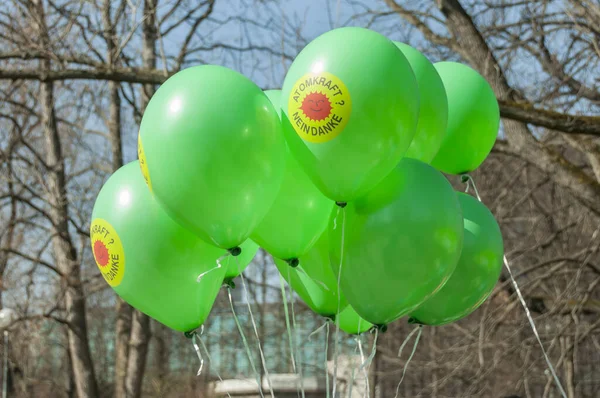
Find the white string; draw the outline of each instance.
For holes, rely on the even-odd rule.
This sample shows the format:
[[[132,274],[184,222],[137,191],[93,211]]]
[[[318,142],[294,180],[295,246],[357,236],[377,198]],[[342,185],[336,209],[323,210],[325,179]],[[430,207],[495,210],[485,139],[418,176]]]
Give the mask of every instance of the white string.
[[[545,360],[556,384],[563,398],[567,398],[567,395],[559,379],[541,340],[536,326],[532,316],[514,276],[505,254],[503,257],[503,262],[509,274],[513,286],[526,315],[532,330],[541,349]],[[478,200],[483,203],[476,186],[475,182],[471,176],[467,174],[463,175],[467,180],[467,190],[470,182],[473,187],[475,193]]]
[[[364,369],[368,367],[370,364],[374,357],[376,353],[377,343],[378,338],[379,330],[378,328],[375,328],[375,335],[373,343],[371,352],[369,356],[366,360],[361,366],[360,369]]]
[[[326,331],[325,348],[324,353],[325,361],[325,365],[326,387],[326,398],[330,397],[329,382],[328,363],[328,344],[330,332],[329,322],[326,322]]]
[[[328,364],[327,352],[328,350],[329,328],[330,319],[326,319],[325,323],[309,334],[308,339],[309,342],[312,341],[312,337],[324,329],[326,330],[325,349],[325,366],[326,384],[326,388],[327,396],[328,398],[330,393],[329,389],[329,385]]]
[[[245,294],[245,298],[254,332],[256,337],[261,360],[269,388],[270,392],[272,398],[275,398],[269,373],[266,364],[266,362],[262,348],[259,335],[250,304],[248,291],[244,276],[241,270],[241,265],[237,256],[236,255],[237,268],[241,279]]]
[[[193,330],[192,335],[192,343],[197,355],[200,362],[200,364],[199,368],[197,372],[197,376],[200,376],[202,372],[204,364],[204,360],[197,342],[198,336],[197,332]]]
[[[308,340],[309,342],[313,340],[312,339],[313,335],[314,335],[318,333],[324,329],[325,329],[328,324],[328,320],[308,335]]]
[[[209,363],[213,363],[212,359],[206,346],[201,337],[199,335],[198,339],[205,353]],[[224,381],[216,368],[215,367],[214,371],[216,375],[220,382],[224,385]],[[225,392],[229,398],[232,398],[229,392],[225,390]]]
[[[292,367],[294,374],[297,374],[296,365],[293,346],[293,341],[291,329],[290,325],[288,308],[287,303],[287,296],[285,290],[283,279],[281,275],[279,275],[281,291],[284,308],[286,326],[288,337]],[[298,397],[301,395],[298,388],[298,382],[297,380],[296,385]]]
[[[341,304],[341,291],[340,287],[342,270],[344,251],[345,233],[346,215],[345,208],[341,208],[342,218],[342,224],[340,249],[340,262],[338,270],[337,281],[337,307],[336,318],[339,317]],[[338,323],[336,323],[336,328],[334,340],[334,361],[333,384],[332,396],[335,398],[336,396],[337,382],[338,360],[339,353],[338,348],[339,333],[340,329]],[[337,214],[334,220],[334,225],[337,218]],[[338,215],[340,211],[338,206]],[[335,224],[334,227],[335,230]]]
[[[401,355],[403,351],[404,348],[412,336],[420,329],[420,325],[413,329],[405,339],[400,347],[398,352],[397,357],[401,357]]]
[[[348,398],[352,398],[352,391],[355,380],[356,370],[357,369],[353,366],[352,368],[351,377],[349,384],[348,391]],[[354,340],[356,344],[354,352],[355,356],[358,351],[359,347],[359,340],[361,336],[357,335]]]
[[[418,330],[418,333],[411,353],[404,366],[401,379],[398,384],[397,386],[395,398],[398,398],[400,387],[404,379],[408,366],[412,359],[416,351],[422,332],[422,325],[418,325],[416,329],[411,332],[405,341],[406,342],[415,331]],[[400,350],[398,356],[400,356],[402,350],[402,346]]]
[[[200,283],[203,277],[209,273],[222,267],[222,265],[221,261],[230,255],[230,253],[227,253],[223,255],[216,260],[216,267],[214,267],[198,275],[196,282]]]
[[[240,324],[237,316],[235,312],[234,306],[231,294],[231,288],[227,287],[228,296],[235,323],[237,327],[243,342],[250,364],[255,376],[259,390],[261,398],[265,398],[262,389],[262,383],[259,375],[255,366],[249,346],[242,328]]]
[[[298,330],[296,324],[294,304],[295,302],[295,297],[290,285],[288,284],[289,291],[290,297],[290,306],[292,323],[294,342],[294,347],[296,350],[297,366],[298,372],[298,376],[300,380],[300,386],[301,394],[302,398],[305,398],[304,381],[303,377],[302,364],[302,358],[300,354],[300,350],[298,342]],[[288,276],[288,280],[291,280],[290,271],[291,267],[287,267]]]

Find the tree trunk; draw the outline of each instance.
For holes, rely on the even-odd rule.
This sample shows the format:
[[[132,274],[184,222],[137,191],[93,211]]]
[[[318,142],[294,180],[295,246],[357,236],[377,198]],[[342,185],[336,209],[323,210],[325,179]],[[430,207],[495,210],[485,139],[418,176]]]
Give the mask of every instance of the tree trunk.
[[[130,347],[128,361],[126,383],[127,397],[136,398],[141,397],[141,387],[146,363],[149,339],[150,339],[150,325],[149,318],[144,314],[135,309],[133,316],[130,340]],[[157,39],[156,18],[156,9],[158,0],[146,0],[144,3],[144,12],[142,54],[143,63],[144,67],[148,67],[154,69],[156,65],[156,43]],[[143,113],[155,90],[154,84],[147,84],[143,86],[141,96],[141,111]]]
[[[80,398],[92,398],[97,397],[97,386],[92,359],[90,354],[87,329],[85,295],[81,281],[80,266],[75,247],[69,232],[69,221],[68,200],[66,190],[65,167],[54,107],[53,83],[41,81],[40,86],[39,98],[41,110],[41,121],[46,153],[45,187],[49,208],[48,212],[51,218],[52,248],[53,257],[57,267],[64,276],[63,284],[65,303],[66,318],[68,326],[68,342],[76,390]],[[45,49],[49,47],[49,40],[43,4],[38,0],[31,4],[30,10],[38,32],[38,38]],[[40,70],[47,71],[51,69],[51,63],[49,59],[40,60]]]
[[[132,307],[123,300],[117,296],[116,311],[115,362],[114,398],[126,398],[126,380],[129,349],[129,341],[131,329]],[[111,159],[111,168],[113,172],[117,171],[123,164],[121,125],[121,100],[119,92],[120,84],[114,81],[109,81],[109,99],[110,103],[109,116],[107,123],[112,154]],[[107,47],[107,62],[110,68],[116,66],[118,60],[114,57],[118,47],[116,37],[116,28],[113,23],[111,14],[111,0],[105,0],[103,7],[103,17],[104,37]]]

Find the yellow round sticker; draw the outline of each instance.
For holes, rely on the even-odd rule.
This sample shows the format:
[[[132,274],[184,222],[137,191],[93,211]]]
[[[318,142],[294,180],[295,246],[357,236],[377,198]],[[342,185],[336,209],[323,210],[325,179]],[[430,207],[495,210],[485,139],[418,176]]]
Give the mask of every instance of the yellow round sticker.
[[[147,163],[143,147],[141,138],[141,134],[138,134],[138,156],[140,168],[145,181],[151,192],[152,192],[152,186],[151,182]]]
[[[120,238],[112,226],[105,220],[98,218],[93,220],[90,230],[90,240],[95,261],[103,276],[110,286],[115,287],[121,283],[125,270],[125,253]]]
[[[312,143],[325,143],[337,137],[345,129],[351,114],[352,108],[351,97],[346,86],[339,78],[328,72],[308,73],[297,80],[292,89],[288,101],[288,117],[296,133],[303,139]]]

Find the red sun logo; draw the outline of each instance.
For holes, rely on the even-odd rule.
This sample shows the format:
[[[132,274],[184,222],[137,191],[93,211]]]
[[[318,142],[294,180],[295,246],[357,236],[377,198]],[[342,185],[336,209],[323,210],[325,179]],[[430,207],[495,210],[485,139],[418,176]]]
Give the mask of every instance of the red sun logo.
[[[307,95],[304,99],[300,108],[308,118],[317,121],[321,121],[325,119],[330,115],[332,107],[330,101],[327,96],[318,92],[314,92]]]
[[[93,250],[96,261],[98,265],[103,267],[107,265],[109,261],[109,254],[108,250],[102,241],[98,240],[94,243],[94,245]]]

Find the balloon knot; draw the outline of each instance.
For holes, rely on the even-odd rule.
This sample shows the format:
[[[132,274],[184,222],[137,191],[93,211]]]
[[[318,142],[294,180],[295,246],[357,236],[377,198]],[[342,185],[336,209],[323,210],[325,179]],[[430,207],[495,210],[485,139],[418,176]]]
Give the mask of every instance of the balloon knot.
[[[408,324],[413,324],[423,326],[424,324],[417,319],[413,317],[410,317],[408,320]]]
[[[385,333],[387,331],[388,327],[386,324],[377,324],[373,326],[373,328],[379,330],[380,333]]]
[[[236,247],[228,249],[226,250],[233,256],[237,256],[241,254],[242,249],[238,246],[239,247]]]
[[[194,334],[196,334],[196,331],[194,330],[190,330],[192,331],[188,331],[184,332],[184,335],[185,337],[190,339],[193,338]]]
[[[347,202],[336,201],[335,204],[341,208],[342,208],[346,207],[347,203]]]
[[[299,264],[300,263],[298,258],[292,258],[285,261],[293,268],[296,268]]]
[[[236,287],[236,285],[232,278],[231,278],[223,281],[223,285],[229,287],[227,288],[235,289]]]
[[[330,314],[332,315],[324,315],[324,317],[328,320],[333,321],[331,322],[335,323],[335,318],[336,318],[335,314]]]
[[[462,176],[461,174],[461,179],[462,183],[467,183],[469,181],[470,177],[468,174],[463,174]]]

